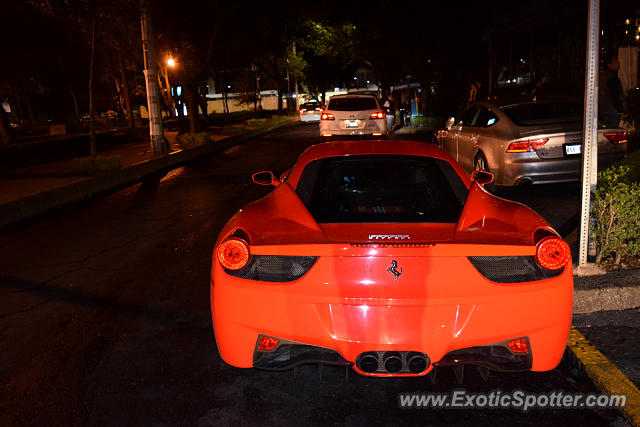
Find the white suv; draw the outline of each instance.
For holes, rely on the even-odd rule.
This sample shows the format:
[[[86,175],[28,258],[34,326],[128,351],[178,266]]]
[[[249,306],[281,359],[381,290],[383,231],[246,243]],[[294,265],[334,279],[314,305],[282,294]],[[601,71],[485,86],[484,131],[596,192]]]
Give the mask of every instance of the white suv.
[[[375,96],[369,95],[357,95],[336,95],[331,98],[326,109],[322,112],[319,129],[321,137],[360,135],[369,135],[382,137],[386,137],[388,133],[386,121],[386,114]]]

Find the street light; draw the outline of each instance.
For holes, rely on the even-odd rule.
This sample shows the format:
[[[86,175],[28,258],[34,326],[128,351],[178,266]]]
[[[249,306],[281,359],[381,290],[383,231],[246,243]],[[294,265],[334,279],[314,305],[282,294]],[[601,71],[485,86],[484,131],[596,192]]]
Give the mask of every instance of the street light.
[[[168,66],[174,68],[176,64],[175,60],[171,57],[170,56],[167,60],[167,64]]]

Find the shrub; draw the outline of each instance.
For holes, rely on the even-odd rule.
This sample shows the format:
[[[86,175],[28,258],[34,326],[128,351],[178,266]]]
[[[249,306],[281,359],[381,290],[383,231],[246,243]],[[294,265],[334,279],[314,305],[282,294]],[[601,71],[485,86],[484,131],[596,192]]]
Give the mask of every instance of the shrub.
[[[267,121],[267,119],[263,118],[252,118],[254,119],[249,119],[247,120],[247,124],[248,126],[257,127],[261,127],[266,125]]]
[[[421,128],[430,129],[434,129],[438,127],[439,123],[439,119],[435,117],[427,116],[412,116],[411,119],[411,124],[416,127]]]
[[[615,264],[619,265],[623,255],[640,255],[640,150],[603,171],[598,173],[598,186],[596,192],[592,194],[594,221],[591,231],[597,245],[596,263],[601,263],[603,258],[615,254]]]
[[[210,136],[209,132],[204,131],[193,135],[189,133],[181,134],[179,137],[180,142],[183,144],[203,144],[210,141]]]

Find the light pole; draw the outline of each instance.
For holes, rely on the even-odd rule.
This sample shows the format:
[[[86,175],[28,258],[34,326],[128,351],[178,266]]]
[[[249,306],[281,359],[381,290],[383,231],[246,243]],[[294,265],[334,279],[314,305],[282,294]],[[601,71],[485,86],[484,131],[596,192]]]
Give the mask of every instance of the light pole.
[[[176,60],[171,56],[169,56],[165,63],[159,63],[162,75],[164,79],[165,90],[166,92],[165,101],[167,104],[169,111],[169,117],[175,117],[175,106],[173,98],[173,94],[171,92],[171,86],[168,73],[168,69],[170,68],[174,69],[177,65]]]

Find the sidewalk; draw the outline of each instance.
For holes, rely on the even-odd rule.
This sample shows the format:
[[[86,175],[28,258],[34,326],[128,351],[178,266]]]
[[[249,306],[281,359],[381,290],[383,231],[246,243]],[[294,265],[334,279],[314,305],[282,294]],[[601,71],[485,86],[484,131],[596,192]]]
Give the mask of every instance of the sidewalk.
[[[300,119],[296,117],[282,120],[268,120],[263,127],[249,127],[229,126],[222,129],[222,133],[213,133],[209,141],[203,144],[183,144],[179,142],[176,132],[167,132],[165,136],[169,139],[170,150],[168,154],[154,158],[148,141],[132,142],[116,146],[99,153],[98,165],[111,166],[109,170],[99,172],[90,170],[88,158],[60,160],[0,173],[0,228],[4,227],[29,219],[46,211],[103,192],[133,184],[152,174],[173,169],[194,158],[241,143],[249,139],[280,127],[295,123]]]

